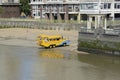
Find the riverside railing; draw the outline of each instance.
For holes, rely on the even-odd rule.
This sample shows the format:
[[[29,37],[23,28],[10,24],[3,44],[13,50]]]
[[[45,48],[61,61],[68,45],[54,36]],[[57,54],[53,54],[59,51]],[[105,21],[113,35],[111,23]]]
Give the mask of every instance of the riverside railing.
[[[34,28],[38,29],[53,30],[79,30],[80,28],[81,27],[85,25],[82,23],[49,23],[45,22],[33,21],[15,21],[11,20],[13,21],[5,20],[0,20],[0,28],[29,28],[36,29]]]

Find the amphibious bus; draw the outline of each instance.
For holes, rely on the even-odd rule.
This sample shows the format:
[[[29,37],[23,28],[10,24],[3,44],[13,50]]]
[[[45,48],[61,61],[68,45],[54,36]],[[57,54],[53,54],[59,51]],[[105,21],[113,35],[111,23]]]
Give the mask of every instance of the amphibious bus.
[[[64,38],[62,37],[64,36],[56,35],[51,36],[45,35],[39,35],[37,38],[37,44],[40,46],[47,48],[53,48],[57,46],[65,46],[70,45],[70,40],[68,40]]]

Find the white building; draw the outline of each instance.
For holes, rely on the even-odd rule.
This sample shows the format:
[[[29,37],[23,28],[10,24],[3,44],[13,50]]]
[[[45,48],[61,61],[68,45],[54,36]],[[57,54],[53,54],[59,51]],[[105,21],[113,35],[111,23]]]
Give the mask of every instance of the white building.
[[[51,19],[66,20],[79,20],[83,19],[82,20],[86,19],[87,14],[95,14],[99,13],[103,14],[107,14],[108,19],[109,18],[116,19],[120,18],[120,0],[31,0],[30,2],[32,15],[36,18],[45,18],[49,19],[53,20]]]
[[[45,10],[43,9],[46,2],[46,0],[30,0],[31,9],[32,13],[32,16],[35,18],[40,18],[40,16],[41,14],[43,18],[45,18],[44,13],[45,15]]]

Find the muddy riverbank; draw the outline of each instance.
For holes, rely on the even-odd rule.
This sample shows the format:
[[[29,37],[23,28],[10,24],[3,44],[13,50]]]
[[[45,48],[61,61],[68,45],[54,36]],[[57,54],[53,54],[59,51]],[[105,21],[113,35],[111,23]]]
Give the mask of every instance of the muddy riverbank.
[[[45,30],[35,29],[19,28],[9,28],[5,29],[0,29],[0,44],[5,45],[21,46],[30,47],[35,47],[42,48],[36,44],[36,39],[39,34],[54,35],[59,34],[66,38],[70,40],[71,42],[70,46],[64,47],[60,47],[60,49],[68,50],[77,52],[78,53],[85,53],[83,52],[78,52],[77,49],[77,45],[78,41],[77,43],[78,37],[78,31],[73,31],[75,30],[70,31],[56,30]]]

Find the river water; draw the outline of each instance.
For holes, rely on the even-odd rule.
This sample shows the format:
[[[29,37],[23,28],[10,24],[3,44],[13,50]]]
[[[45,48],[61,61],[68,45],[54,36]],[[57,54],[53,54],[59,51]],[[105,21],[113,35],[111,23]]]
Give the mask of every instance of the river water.
[[[76,54],[73,52],[62,50],[58,48],[52,49],[48,49],[32,48],[24,47],[12,46],[8,46],[0,45],[0,80],[120,80],[120,57],[110,56],[100,55],[90,54],[86,55],[80,54]]]

